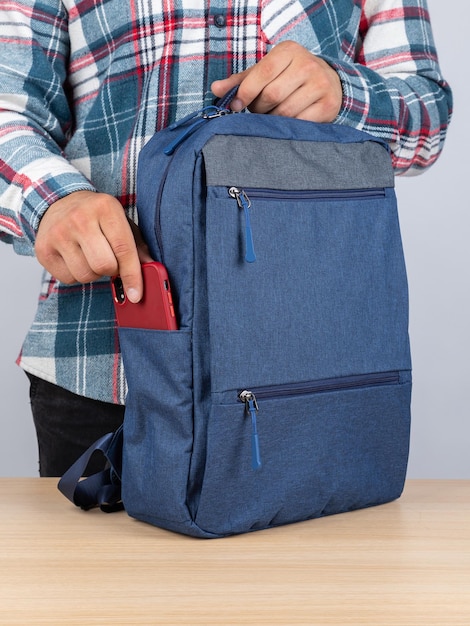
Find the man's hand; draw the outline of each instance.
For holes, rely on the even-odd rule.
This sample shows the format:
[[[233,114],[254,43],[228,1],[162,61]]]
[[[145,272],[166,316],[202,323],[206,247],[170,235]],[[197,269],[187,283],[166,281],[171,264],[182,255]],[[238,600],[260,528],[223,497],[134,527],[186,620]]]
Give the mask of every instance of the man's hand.
[[[121,275],[125,291],[130,301],[137,302],[142,298],[143,287],[140,263],[152,260],[140,233],[136,225],[129,222],[119,201],[110,195],[86,191],[77,191],[53,203],[42,217],[37,234],[35,249],[38,260],[49,273],[62,282],[69,284],[75,282],[87,283],[104,276]]]
[[[340,111],[343,97],[341,83],[337,72],[322,59],[315,56],[302,46],[292,41],[284,41],[275,46],[261,61],[245,71],[212,83],[212,91],[217,97],[221,97],[233,87],[239,85],[237,94],[231,105],[232,110],[239,111],[246,107],[253,113],[267,113],[318,122],[332,122]]]

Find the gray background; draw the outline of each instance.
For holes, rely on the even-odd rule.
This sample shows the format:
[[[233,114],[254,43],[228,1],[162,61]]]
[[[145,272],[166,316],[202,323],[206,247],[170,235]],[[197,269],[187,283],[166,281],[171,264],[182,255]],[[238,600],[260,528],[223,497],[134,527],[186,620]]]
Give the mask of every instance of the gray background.
[[[469,287],[470,245],[469,156],[465,157],[470,137],[468,108],[470,100],[466,43],[470,18],[470,4],[463,0],[428,0],[443,72],[454,89],[455,111],[445,150],[439,161],[423,176],[398,180],[397,187],[410,290],[410,322],[414,375],[412,438],[408,476],[415,478],[470,478],[470,398],[467,390],[470,385],[469,351],[470,347],[470,300]],[[0,393],[2,399],[0,413],[0,476],[37,476],[37,451],[29,404],[26,377],[14,363],[24,335],[33,316],[39,285],[40,271],[34,259],[16,256],[8,245],[0,244],[0,281],[1,289],[0,332]]]

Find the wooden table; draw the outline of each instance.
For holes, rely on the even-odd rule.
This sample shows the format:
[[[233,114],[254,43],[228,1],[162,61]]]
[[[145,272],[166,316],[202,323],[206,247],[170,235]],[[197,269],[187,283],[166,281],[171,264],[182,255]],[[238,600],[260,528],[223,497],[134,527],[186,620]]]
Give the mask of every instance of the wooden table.
[[[121,624],[130,626],[162,624],[209,625],[227,626],[234,624],[334,625],[369,624],[376,626],[470,626],[470,481],[409,481],[401,500],[378,507],[221,540],[200,540],[174,534],[128,518],[124,512],[107,515],[97,510],[85,512],[75,508],[56,489],[56,479],[4,479],[0,479],[0,624],[7,626],[43,624],[47,626]]]

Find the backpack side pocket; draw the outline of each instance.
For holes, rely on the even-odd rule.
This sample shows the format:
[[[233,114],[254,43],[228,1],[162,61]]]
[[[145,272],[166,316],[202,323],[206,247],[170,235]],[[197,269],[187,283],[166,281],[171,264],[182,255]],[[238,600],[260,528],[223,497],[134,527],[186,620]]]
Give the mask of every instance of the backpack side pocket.
[[[124,423],[123,486],[122,495],[125,507],[129,515],[148,522],[176,530],[190,522],[186,501],[186,491],[193,440],[193,408],[191,342],[191,334],[189,330],[165,331],[121,328],[119,332],[125,371],[129,386]]]

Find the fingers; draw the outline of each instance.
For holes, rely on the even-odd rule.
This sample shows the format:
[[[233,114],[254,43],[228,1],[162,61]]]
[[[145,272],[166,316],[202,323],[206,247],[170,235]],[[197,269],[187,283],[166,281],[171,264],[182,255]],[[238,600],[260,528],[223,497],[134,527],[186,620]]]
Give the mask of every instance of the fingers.
[[[288,70],[292,60],[291,55],[286,53],[285,46],[281,44],[274,48],[258,63],[242,73],[234,75],[239,81],[239,86],[236,98],[231,107],[235,110],[247,107],[252,111],[258,113],[269,113],[292,91],[292,84],[297,82]]]
[[[35,248],[38,260],[54,277],[65,283],[79,282],[86,283],[104,276],[120,274],[129,300],[136,302],[141,299],[143,288],[139,254],[132,229],[119,202],[111,196],[87,191],[73,193],[51,205],[41,220],[37,235]],[[140,243],[143,257],[147,260],[151,257],[145,249],[141,236]]]
[[[231,108],[237,112],[247,106],[251,112],[280,115],[318,122],[332,122],[340,111],[343,97],[341,83],[337,72],[322,59],[317,57],[295,42],[285,41],[276,46],[258,63],[242,73],[233,75],[224,80],[213,82],[212,89],[216,95],[222,94],[236,84],[239,84],[236,100],[232,102]]]

